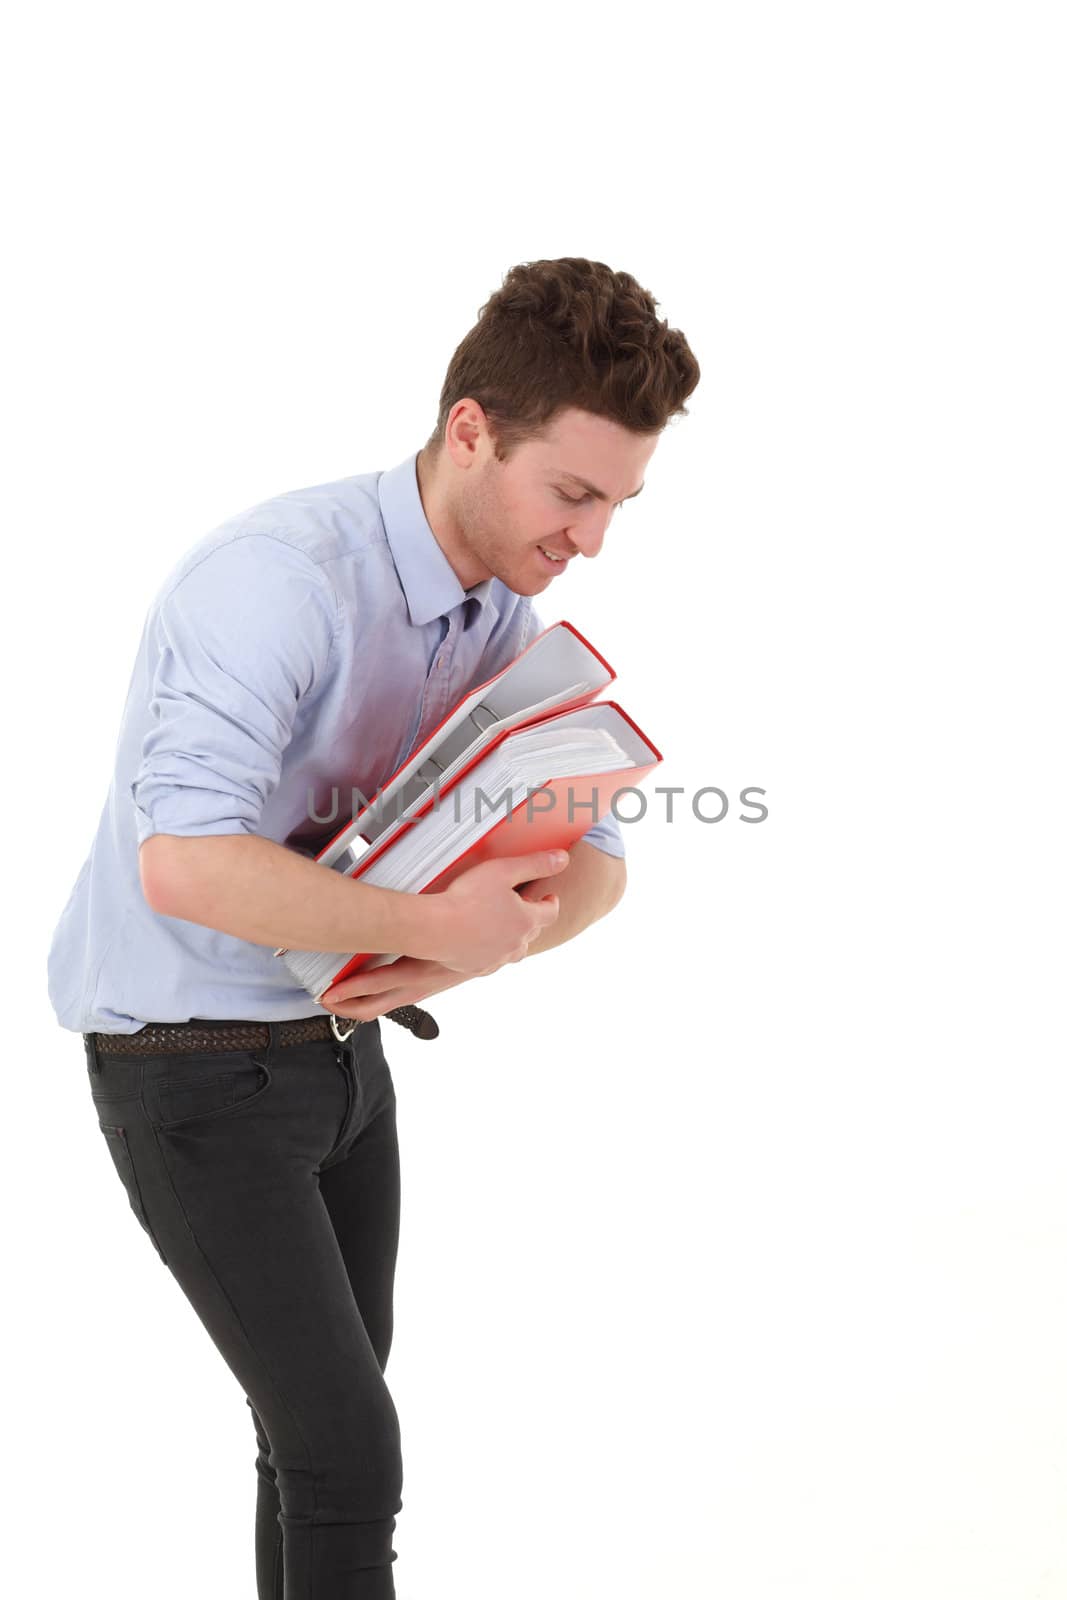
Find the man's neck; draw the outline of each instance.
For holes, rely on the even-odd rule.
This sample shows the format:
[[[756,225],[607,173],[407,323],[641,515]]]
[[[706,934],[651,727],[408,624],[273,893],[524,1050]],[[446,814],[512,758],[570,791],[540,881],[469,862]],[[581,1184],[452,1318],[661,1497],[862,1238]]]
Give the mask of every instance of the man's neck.
[[[436,475],[426,463],[424,450],[420,450],[416,458],[416,474],[418,490],[424,513],[435,539],[466,593],[484,579],[485,573],[472,575],[472,558],[461,551],[458,532],[454,529],[442,496],[438,492]]]

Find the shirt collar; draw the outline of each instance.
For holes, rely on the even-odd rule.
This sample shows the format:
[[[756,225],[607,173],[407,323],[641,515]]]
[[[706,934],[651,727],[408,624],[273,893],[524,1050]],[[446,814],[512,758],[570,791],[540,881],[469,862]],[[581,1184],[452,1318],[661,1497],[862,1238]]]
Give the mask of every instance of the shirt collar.
[[[405,596],[412,625],[423,625],[450,612],[468,601],[475,602],[466,610],[465,625],[469,625],[487,604],[493,579],[486,579],[468,591],[464,589],[436,538],[424,512],[417,480],[415,452],[404,461],[380,475],[378,485],[380,511],[391,553]]]

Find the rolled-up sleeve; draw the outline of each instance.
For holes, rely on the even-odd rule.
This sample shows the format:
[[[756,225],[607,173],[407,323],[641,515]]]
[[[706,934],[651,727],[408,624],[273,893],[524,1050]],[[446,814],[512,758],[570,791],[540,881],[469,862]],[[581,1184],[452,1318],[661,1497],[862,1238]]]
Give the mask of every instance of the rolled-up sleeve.
[[[601,818],[581,835],[582,842],[588,843],[607,854],[620,858],[625,857],[625,847],[619,823],[609,809]]]
[[[130,786],[139,845],[156,832],[186,836],[255,832],[264,806],[276,786],[299,706],[325,675],[337,619],[333,588],[313,560],[278,536],[246,534],[213,549],[160,598],[151,631],[155,649],[150,702],[151,728],[143,740],[138,768]]]
[[[495,672],[515,658],[532,640],[545,630],[545,624],[531,603],[519,602],[508,621],[508,625],[494,652],[494,664],[490,670]],[[625,845],[619,822],[609,810],[581,835],[581,840],[608,854],[620,858],[625,858]]]
[[[605,853],[620,858],[625,858],[625,846],[618,821],[609,810],[600,820],[582,834],[582,841],[589,843]]]

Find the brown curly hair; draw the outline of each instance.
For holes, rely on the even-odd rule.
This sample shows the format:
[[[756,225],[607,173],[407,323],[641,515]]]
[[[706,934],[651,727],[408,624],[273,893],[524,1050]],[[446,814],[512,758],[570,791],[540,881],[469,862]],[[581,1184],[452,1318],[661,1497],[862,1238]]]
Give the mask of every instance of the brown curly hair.
[[[584,258],[566,257],[523,263],[512,267],[452,356],[440,395],[437,423],[424,448],[432,458],[442,446],[450,410],[462,397],[477,400],[485,413],[497,460],[502,462],[523,442],[543,436],[556,412],[573,406],[608,419],[638,434],[659,434],[674,414],[688,415],[684,402],[699,383],[700,368],[683,334],[655,317],[656,300],[627,273]]]

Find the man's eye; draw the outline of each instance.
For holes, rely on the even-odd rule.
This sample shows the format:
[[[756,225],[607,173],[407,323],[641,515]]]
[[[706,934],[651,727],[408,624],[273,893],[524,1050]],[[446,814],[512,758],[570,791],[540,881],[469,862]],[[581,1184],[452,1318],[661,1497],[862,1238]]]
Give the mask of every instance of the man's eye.
[[[566,494],[562,491],[556,490],[557,493],[561,499],[572,505],[578,505],[591,498],[588,493],[576,499]],[[619,509],[624,502],[618,502],[614,509]]]

